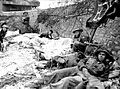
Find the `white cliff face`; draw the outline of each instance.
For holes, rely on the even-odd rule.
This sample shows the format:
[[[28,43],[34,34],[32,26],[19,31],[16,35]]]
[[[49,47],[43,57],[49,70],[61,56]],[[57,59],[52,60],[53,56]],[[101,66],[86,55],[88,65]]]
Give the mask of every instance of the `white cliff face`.
[[[4,77],[8,74],[13,75],[17,74],[18,75],[24,74],[28,75],[33,74],[37,77],[40,77],[36,71],[35,69],[35,65],[39,64],[40,65],[37,60],[38,56],[39,57],[36,53],[37,52],[43,51],[44,52],[43,54],[47,60],[55,56],[60,55],[64,55],[68,53],[71,51],[70,44],[72,43],[72,39],[68,38],[61,38],[58,40],[50,40],[46,38],[38,38],[39,34],[27,33],[22,35],[13,33],[12,35],[7,35],[9,38],[6,37],[7,39],[4,44],[6,45],[4,52],[0,52],[0,78],[3,78],[4,75]],[[4,88],[3,89],[21,89],[26,89],[21,87],[23,87],[22,85],[24,84],[18,83],[20,84],[13,86],[8,86],[10,85],[4,86]],[[0,87],[1,89],[1,84]],[[0,82],[2,82],[1,80]],[[19,87],[21,88],[18,88]]]
[[[64,6],[68,5],[73,4],[76,2],[80,2],[84,0],[39,0],[40,4],[39,8],[42,9],[52,8]]]

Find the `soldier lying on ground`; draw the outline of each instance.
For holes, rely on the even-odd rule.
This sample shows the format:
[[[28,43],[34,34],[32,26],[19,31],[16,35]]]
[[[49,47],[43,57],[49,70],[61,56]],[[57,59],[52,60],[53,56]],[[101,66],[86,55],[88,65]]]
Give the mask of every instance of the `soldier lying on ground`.
[[[67,68],[65,67],[70,67],[77,66],[77,64],[81,59],[85,58],[85,55],[81,52],[76,52],[68,55],[62,56],[56,56],[51,59],[51,61],[50,59],[46,65],[46,68],[51,68],[56,67],[58,69]]]
[[[45,37],[46,38],[53,39],[52,34],[53,34],[53,30],[49,30],[47,33],[43,33],[38,37],[42,38]]]
[[[113,70],[112,66],[114,62],[114,60],[112,56],[109,51],[108,51],[104,49],[100,49],[96,51],[94,57],[84,58],[86,59],[81,60],[78,64],[78,66],[57,70],[50,74],[45,76],[45,81],[48,78],[49,81],[46,83],[50,84],[46,87],[42,88],[43,89],[81,89],[81,83],[85,81],[86,79],[88,82],[88,83],[86,87],[88,88],[86,89],[90,89],[90,87],[93,87],[95,89],[105,89],[105,88],[102,84],[101,82],[103,81],[107,81],[109,79],[109,75],[112,70]]]

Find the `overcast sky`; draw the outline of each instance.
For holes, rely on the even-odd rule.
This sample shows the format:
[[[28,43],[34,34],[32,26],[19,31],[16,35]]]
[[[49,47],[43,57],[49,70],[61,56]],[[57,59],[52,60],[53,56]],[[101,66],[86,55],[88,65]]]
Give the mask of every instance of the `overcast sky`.
[[[51,8],[49,7],[53,8],[59,6],[62,6],[66,3],[63,3],[67,0],[39,0],[40,2],[40,7],[38,8],[42,9]],[[72,2],[69,2],[73,0],[69,0],[69,1],[68,5],[70,3]],[[58,2],[62,2],[61,3],[58,5]]]
[[[49,8],[49,6],[51,2],[50,0],[39,0],[40,2],[40,6],[39,7],[40,9],[44,9]]]

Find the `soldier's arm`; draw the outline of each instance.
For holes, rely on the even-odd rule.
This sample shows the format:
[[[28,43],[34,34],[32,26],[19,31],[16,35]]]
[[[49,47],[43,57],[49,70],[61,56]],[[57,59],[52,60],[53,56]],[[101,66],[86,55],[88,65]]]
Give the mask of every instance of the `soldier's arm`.
[[[111,67],[110,75],[109,73],[109,78],[113,78],[119,76],[120,74],[120,66],[119,65],[116,61],[112,64],[114,65]]]
[[[88,60],[88,58],[83,58],[85,59],[81,59],[78,64],[79,65],[77,65],[79,70],[82,71],[83,68],[86,68],[86,63]]]

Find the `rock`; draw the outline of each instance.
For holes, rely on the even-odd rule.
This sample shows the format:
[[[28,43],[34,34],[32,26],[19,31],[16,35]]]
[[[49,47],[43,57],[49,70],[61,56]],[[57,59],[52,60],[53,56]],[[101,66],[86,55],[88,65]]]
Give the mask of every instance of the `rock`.
[[[40,89],[42,88],[40,87],[44,84],[44,80],[42,79],[35,79],[25,84],[25,87],[29,87],[31,89],[35,89],[33,88],[37,89],[39,88]]]

